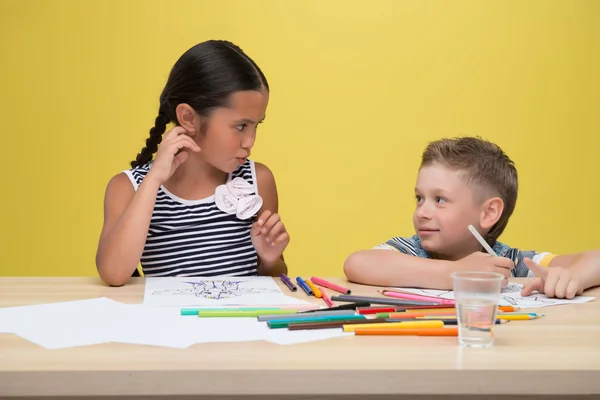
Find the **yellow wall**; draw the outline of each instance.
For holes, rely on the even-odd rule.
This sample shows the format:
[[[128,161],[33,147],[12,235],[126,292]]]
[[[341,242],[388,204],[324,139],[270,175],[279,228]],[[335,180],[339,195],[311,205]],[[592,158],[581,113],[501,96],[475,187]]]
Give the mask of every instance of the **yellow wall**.
[[[480,135],[499,143],[517,163],[522,184],[517,210],[502,240],[520,248],[568,252],[600,246],[599,178],[600,84],[600,1],[395,1],[318,1],[211,1],[94,1],[0,0],[0,109],[3,125],[0,164],[2,174],[0,275],[95,275],[94,256],[101,224],[104,187],[111,176],[125,168],[140,149],[156,114],[158,97],[172,64],[189,46],[211,38],[230,39],[254,57],[267,76],[273,89],[266,122],[261,128],[254,158],[270,166],[278,179],[282,215],[293,237],[286,254],[292,274],[340,275],[344,258],[354,250],[372,246],[396,234],[412,235],[413,186],[421,150],[429,140],[462,134]]]

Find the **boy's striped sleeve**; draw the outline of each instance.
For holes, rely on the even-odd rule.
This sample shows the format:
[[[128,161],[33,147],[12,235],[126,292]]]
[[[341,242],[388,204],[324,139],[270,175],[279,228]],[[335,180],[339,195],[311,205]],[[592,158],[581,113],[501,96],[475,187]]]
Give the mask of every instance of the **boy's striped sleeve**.
[[[374,247],[374,249],[383,249],[396,251],[413,256],[417,256],[417,250],[415,245],[410,239],[401,237],[395,237],[379,245]]]

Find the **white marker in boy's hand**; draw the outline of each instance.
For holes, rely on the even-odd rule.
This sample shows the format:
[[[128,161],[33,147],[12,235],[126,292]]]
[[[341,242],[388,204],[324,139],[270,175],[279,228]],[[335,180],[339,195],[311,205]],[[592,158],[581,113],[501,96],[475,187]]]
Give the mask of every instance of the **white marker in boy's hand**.
[[[474,225],[469,225],[468,228],[469,230],[475,237],[489,254],[493,256],[497,256],[497,255],[489,245],[479,233],[473,226]]]

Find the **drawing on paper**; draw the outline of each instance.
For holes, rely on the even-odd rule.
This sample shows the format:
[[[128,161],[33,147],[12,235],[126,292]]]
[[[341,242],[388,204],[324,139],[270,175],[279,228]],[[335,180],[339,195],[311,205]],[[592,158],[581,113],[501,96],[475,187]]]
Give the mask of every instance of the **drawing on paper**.
[[[506,287],[501,290],[502,295],[503,294],[510,293],[520,293],[522,289],[522,285],[516,284],[508,284]]]
[[[525,297],[521,296],[523,285],[512,283],[503,288],[501,292],[499,304],[502,305],[510,305],[522,308],[531,308],[570,303],[574,302],[573,300],[555,299],[546,297],[545,294],[535,293]],[[446,299],[454,299],[454,293],[450,290],[432,290],[424,289],[402,288],[400,289],[402,290],[421,295]],[[583,301],[590,301],[588,300],[580,299]]]
[[[193,281],[185,281],[180,283],[190,286],[182,288],[157,290],[153,291],[151,295],[192,296],[209,300],[216,300],[229,299],[247,294],[266,294],[277,293],[280,291],[276,288],[243,287],[243,284],[249,282],[244,280],[227,280],[213,279],[215,280]]]

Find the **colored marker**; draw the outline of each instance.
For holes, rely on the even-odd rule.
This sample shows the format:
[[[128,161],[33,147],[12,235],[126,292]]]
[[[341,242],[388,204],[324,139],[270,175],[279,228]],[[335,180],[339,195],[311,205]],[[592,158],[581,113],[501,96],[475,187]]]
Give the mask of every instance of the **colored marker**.
[[[365,319],[363,320],[359,319],[351,320],[345,319],[347,320],[333,321],[325,321],[297,323],[290,323],[288,326],[288,330],[308,330],[325,329],[340,328],[344,325],[357,324],[361,324],[382,323],[386,321],[385,319]]]
[[[357,302],[355,303],[350,303],[338,306],[337,306],[327,309],[328,311],[339,310],[356,310],[357,308],[364,307],[369,307],[371,303],[367,302]],[[313,310],[301,311],[302,314],[311,314],[316,312],[319,311],[318,308],[317,310]]]
[[[297,291],[297,287],[296,287],[285,273],[281,273],[280,276],[280,278],[284,283],[292,292],[296,292]]]
[[[314,318],[299,319],[277,320],[267,322],[268,327],[272,329],[288,328],[289,324],[297,323],[322,322],[329,322],[347,320],[365,319],[365,316],[355,315],[341,315],[337,316],[333,316],[313,317]]]
[[[309,286],[305,284],[307,283],[300,277],[297,277],[296,280],[299,286],[304,290],[306,294],[310,296],[314,294],[313,293]]]
[[[539,318],[543,316],[543,314],[541,315],[524,314],[518,315],[510,315],[498,314],[497,317],[498,319],[507,320],[531,320]]]
[[[199,311],[198,314],[199,317],[207,318],[218,317],[257,317],[261,315],[289,314],[296,313],[292,310],[272,310],[240,311],[234,310],[232,311]]]
[[[416,321],[394,322],[390,322],[374,324],[368,324],[344,325],[343,328],[344,332],[352,332],[356,329],[366,327],[387,329],[394,328],[402,328],[400,329],[409,328],[441,328],[445,325],[443,321],[437,321]]]
[[[184,308],[180,310],[180,315],[191,316],[198,316],[199,312],[210,311],[217,312],[244,311],[280,310],[282,308],[270,308],[262,307],[258,308],[244,307],[242,308]],[[292,312],[294,311],[289,311]]]
[[[354,310],[334,310],[324,309],[321,311],[317,311],[309,314],[303,313],[290,314],[280,315],[261,315],[257,317],[258,321],[264,321],[279,320],[301,318],[311,318],[319,316],[344,315],[355,315]]]
[[[327,294],[323,289],[321,292],[323,300],[324,300],[328,307],[333,307],[334,305],[331,300]]]
[[[426,309],[411,308],[398,312],[399,313],[413,313],[434,314],[440,314],[451,313],[456,314],[456,308],[446,308]]]
[[[497,255],[489,245],[483,238],[479,233],[473,226],[474,225],[468,225],[468,229],[479,242],[482,246],[488,253],[489,254],[493,256],[497,256]]]
[[[420,329],[384,329],[364,328],[360,328],[355,330],[355,335],[402,335],[431,336],[458,336],[458,328],[442,328]]]
[[[311,277],[311,281],[316,284],[333,290],[338,292],[344,294],[348,295],[351,294],[351,290],[338,285],[332,283],[320,278],[315,277]]]
[[[388,318],[394,319],[395,318],[405,318],[428,317],[438,317],[443,316],[456,317],[456,313],[450,313],[452,312],[444,313],[424,313],[416,311],[414,312],[387,313],[387,316],[383,316],[382,314],[377,314],[377,317]]]
[[[335,301],[345,301],[349,302],[358,301],[368,301],[373,304],[397,305],[400,306],[409,306],[422,305],[437,304],[435,303],[427,302],[410,300],[398,299],[385,298],[377,297],[359,296],[343,295],[333,296],[330,298]]]
[[[396,319],[398,318],[391,319],[379,318],[379,320],[383,320],[389,322],[394,322],[415,321],[421,321],[425,320],[430,321],[442,321],[446,327],[446,325],[458,325],[458,320],[455,318],[428,318],[419,317],[415,318],[406,318]],[[494,324],[503,324],[511,321],[497,319]]]
[[[455,305],[455,301],[453,300],[429,296],[422,296],[417,294],[409,293],[398,292],[394,291],[384,290],[382,293],[383,295],[396,298],[412,300],[424,301],[446,305]]]
[[[391,313],[396,312],[396,309],[392,307],[368,307],[370,308],[365,308],[357,309],[357,313],[367,315],[370,314]]]
[[[322,297],[322,293],[319,288],[318,288],[311,282],[306,280],[304,281],[307,285],[312,291],[315,297],[320,298]]]

